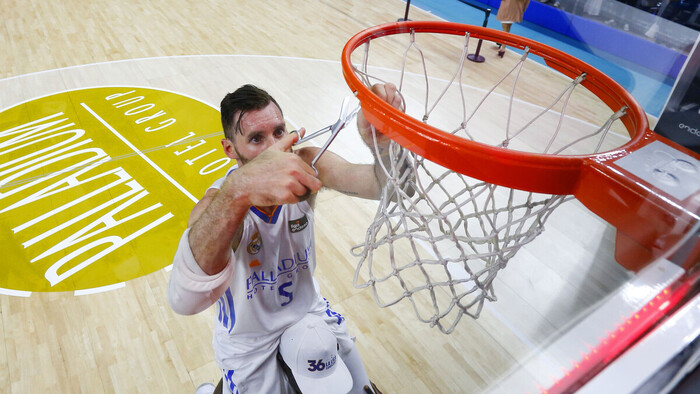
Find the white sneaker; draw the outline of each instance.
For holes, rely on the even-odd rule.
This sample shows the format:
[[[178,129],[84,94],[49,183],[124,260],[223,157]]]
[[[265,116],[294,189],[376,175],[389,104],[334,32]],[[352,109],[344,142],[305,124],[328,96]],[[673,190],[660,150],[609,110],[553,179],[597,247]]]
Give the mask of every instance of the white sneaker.
[[[195,394],[211,394],[215,391],[215,386],[211,383],[204,383],[197,387]]]

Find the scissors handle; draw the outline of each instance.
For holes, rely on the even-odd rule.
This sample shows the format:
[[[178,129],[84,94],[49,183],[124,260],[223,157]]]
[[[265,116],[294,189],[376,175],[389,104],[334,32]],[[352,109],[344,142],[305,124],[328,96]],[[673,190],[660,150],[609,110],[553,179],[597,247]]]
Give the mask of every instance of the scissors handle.
[[[308,135],[301,139],[296,142],[295,145],[297,145],[305,142],[315,138],[330,131],[331,131],[332,125],[329,125],[309,135]]]

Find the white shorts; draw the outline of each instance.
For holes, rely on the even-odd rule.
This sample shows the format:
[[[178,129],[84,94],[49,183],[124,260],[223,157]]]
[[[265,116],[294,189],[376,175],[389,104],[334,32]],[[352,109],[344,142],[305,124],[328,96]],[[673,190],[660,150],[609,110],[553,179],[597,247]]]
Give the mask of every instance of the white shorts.
[[[294,392],[277,358],[279,343],[280,331],[279,335],[256,341],[255,347],[235,358],[236,368],[230,370],[222,369],[223,389],[223,394],[268,393],[291,394]],[[328,309],[329,310],[315,313],[324,319],[337,338],[339,346],[339,354],[341,358],[355,349],[354,337],[349,336],[344,318]],[[355,376],[351,369],[351,374]]]

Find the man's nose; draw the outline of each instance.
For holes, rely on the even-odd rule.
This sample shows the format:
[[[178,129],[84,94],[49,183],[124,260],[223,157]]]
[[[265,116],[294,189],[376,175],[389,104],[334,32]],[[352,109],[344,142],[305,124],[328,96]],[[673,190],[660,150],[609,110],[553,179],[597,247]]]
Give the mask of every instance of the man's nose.
[[[269,148],[277,142],[278,140],[274,138],[268,138],[265,145],[265,149],[267,149]]]
[[[274,133],[272,137],[267,139],[265,149],[266,149],[273,145],[279,141],[284,138],[285,135],[275,136]]]

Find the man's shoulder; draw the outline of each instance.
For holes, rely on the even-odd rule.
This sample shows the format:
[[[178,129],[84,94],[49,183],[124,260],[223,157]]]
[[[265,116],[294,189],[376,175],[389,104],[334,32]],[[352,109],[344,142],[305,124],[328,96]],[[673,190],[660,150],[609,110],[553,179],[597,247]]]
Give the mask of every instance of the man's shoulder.
[[[305,200],[294,204],[289,204],[285,205],[289,211],[291,215],[302,213],[300,214],[313,214],[313,208],[309,201]]]
[[[238,164],[236,163],[228,170],[224,176],[216,180],[209,188],[210,189],[215,189],[220,190],[226,178],[234,171],[238,168]]]

